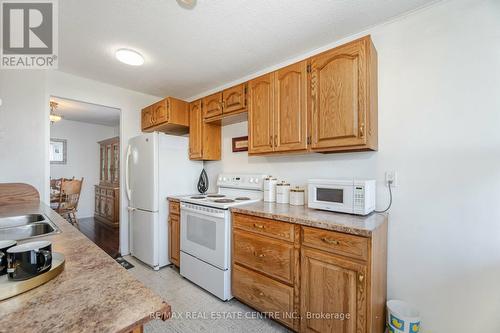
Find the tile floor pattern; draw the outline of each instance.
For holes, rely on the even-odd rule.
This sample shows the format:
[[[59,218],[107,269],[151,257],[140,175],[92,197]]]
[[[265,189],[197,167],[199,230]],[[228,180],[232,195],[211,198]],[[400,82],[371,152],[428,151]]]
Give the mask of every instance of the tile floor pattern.
[[[207,332],[221,333],[228,332],[292,332],[286,328],[269,319],[253,317],[258,313],[252,309],[234,299],[224,302],[179,275],[178,270],[170,266],[155,272],[148,268],[144,264],[129,256],[123,257],[135,266],[129,272],[164,299],[172,306],[173,317],[167,321],[153,320],[144,327],[144,333],[158,333],[169,332],[184,333]],[[229,313],[234,318],[224,319],[212,319],[212,313]],[[239,313],[247,318],[235,318]],[[191,314],[191,319],[186,317]],[[199,318],[206,315],[206,318]]]

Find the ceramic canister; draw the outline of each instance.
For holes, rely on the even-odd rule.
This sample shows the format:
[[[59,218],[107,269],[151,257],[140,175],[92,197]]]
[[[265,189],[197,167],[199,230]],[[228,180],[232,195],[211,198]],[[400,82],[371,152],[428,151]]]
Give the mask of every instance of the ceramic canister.
[[[276,189],[277,179],[271,176],[264,178],[264,201],[267,202],[275,202],[276,200]]]
[[[290,189],[290,205],[301,206],[303,206],[305,203],[305,192],[304,188],[297,187]]]
[[[276,202],[279,203],[283,203],[288,204],[290,199],[290,184],[283,181],[283,182],[276,184]]]

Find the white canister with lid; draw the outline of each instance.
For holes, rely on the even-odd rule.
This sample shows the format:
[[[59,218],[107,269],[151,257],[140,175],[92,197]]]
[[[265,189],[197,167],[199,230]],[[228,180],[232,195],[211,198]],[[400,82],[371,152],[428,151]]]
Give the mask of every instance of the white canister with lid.
[[[277,179],[272,177],[273,176],[269,176],[264,179],[264,201],[267,202],[275,202],[276,200],[276,189]]]
[[[304,188],[297,187],[290,189],[290,205],[301,206],[303,206],[305,203],[305,192]]]
[[[290,184],[283,181],[282,182],[277,184],[276,187],[276,201],[277,203],[281,203],[288,204],[290,200]]]

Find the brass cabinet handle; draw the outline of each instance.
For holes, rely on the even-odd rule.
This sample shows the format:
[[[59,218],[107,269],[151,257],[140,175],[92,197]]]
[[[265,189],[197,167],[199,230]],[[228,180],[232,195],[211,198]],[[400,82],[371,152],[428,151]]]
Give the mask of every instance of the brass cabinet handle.
[[[363,137],[364,137],[364,128],[365,126],[363,122],[360,126],[360,136]]]
[[[277,147],[278,146],[277,141],[277,134],[275,134],[274,137],[274,146]]]
[[[259,296],[264,296],[264,294],[265,293],[261,292],[260,291]]]
[[[270,135],[270,145],[272,148],[274,143],[273,140],[273,135]]]
[[[341,243],[337,240],[331,239],[326,237],[322,237],[321,240],[326,243],[335,245],[339,245]]]
[[[263,229],[266,228],[262,225],[256,224],[254,222],[253,226],[256,228]]]
[[[364,278],[364,275],[363,274],[359,274],[358,277],[359,282],[363,282]]]
[[[255,257],[261,258],[265,257],[265,254],[262,253],[258,254],[255,250],[254,253],[253,253]]]

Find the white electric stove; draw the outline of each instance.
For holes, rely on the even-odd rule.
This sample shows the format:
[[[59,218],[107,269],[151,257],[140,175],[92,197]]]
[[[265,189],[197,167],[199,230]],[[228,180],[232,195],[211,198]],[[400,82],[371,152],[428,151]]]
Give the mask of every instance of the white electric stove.
[[[181,243],[180,274],[223,300],[228,300],[232,298],[231,289],[231,216],[229,208],[263,200],[263,182],[266,175],[250,174],[221,174],[217,181],[218,193],[181,197],[181,222],[180,233]]]

